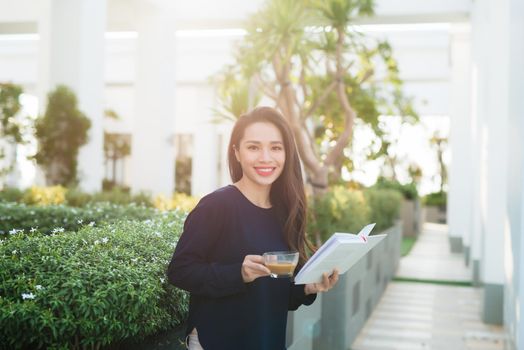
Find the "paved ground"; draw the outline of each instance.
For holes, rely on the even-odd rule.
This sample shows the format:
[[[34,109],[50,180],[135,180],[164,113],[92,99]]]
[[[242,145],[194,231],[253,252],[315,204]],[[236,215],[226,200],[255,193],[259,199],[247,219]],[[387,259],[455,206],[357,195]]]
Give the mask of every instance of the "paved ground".
[[[472,274],[471,269],[465,265],[463,253],[450,253],[450,249],[448,240],[447,225],[427,223],[424,225],[423,232],[417,240],[408,256],[402,258],[397,273],[397,277],[404,277],[428,280],[464,281],[470,282]]]
[[[352,346],[351,350],[413,350],[417,349],[454,350],[470,349],[495,350],[504,349],[504,332],[502,327],[487,325],[481,322],[481,310],[482,288],[409,282],[392,282],[388,286],[379,304]],[[470,281],[470,270],[464,266],[462,254],[450,254],[447,238],[447,226],[441,225],[425,224],[424,230],[409,255],[402,258],[397,275],[406,278],[455,281]]]

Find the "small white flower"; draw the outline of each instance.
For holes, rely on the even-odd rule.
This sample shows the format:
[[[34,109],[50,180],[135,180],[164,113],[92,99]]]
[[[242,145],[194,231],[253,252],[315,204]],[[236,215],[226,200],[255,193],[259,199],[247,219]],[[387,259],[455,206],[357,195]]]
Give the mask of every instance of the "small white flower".
[[[107,237],[103,237],[105,238],[102,238],[102,243],[107,243],[108,242],[108,238]]]
[[[92,221],[88,224],[90,227],[94,227],[95,223],[96,222]]]
[[[37,229],[33,227],[31,227],[30,232],[33,233],[37,231]]]
[[[36,290],[42,290],[44,287],[41,285],[37,285],[35,286]]]
[[[18,252],[16,249],[12,251],[12,255],[16,255]]]
[[[32,293],[22,293],[22,298],[23,300],[30,299],[34,299],[36,295],[35,295]]]
[[[81,219],[77,220],[78,225],[79,224],[82,224],[84,222],[82,221],[84,220]]]
[[[9,231],[9,234],[13,235],[17,233],[18,232],[17,229],[13,229]]]
[[[165,282],[165,278],[160,278],[161,283],[164,283]]]
[[[52,233],[60,233],[65,231],[64,228],[60,227],[58,228],[56,228],[52,230]]]
[[[96,245],[97,245],[101,242],[99,240],[95,240],[94,243]]]

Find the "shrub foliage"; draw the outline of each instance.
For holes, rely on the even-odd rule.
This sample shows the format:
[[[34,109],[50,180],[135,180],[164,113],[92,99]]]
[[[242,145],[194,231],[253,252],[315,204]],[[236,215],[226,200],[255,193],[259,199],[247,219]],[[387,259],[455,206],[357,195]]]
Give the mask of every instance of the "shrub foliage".
[[[403,198],[402,194],[396,190],[392,190],[369,188],[371,189],[366,189],[365,193],[366,201],[370,207],[370,221],[376,223],[376,227],[374,228],[374,232],[379,232],[386,229],[391,226],[395,220],[399,217],[400,210]]]
[[[72,90],[65,86],[60,85],[48,95],[48,99],[47,108],[44,116],[38,119],[36,123],[36,136],[39,142],[39,149],[35,157],[37,163],[43,167],[46,176],[46,180],[49,185],[73,185],[77,183],[77,157],[80,147],[84,145],[88,140],[88,131],[91,126],[91,122],[78,108],[77,98]]]
[[[37,231],[42,234],[50,234],[62,231],[76,231],[82,227],[89,224],[97,226],[102,223],[110,223],[125,220],[143,220],[152,218],[161,213],[158,210],[132,204],[127,206],[123,206],[107,203],[97,203],[89,205],[83,208],[77,208],[60,205],[38,206],[28,206],[23,204],[11,203],[4,203],[0,202],[0,238],[3,236],[12,236],[10,233],[21,232],[29,233],[32,231]]]
[[[78,349],[97,348],[126,339],[139,338],[179,325],[187,315],[188,303],[188,294],[168,284],[165,277],[165,271],[181,230],[184,215],[172,211],[153,220],[121,222],[101,227],[84,226],[76,234],[46,235],[36,234],[16,234],[8,240],[0,241],[0,349]]]

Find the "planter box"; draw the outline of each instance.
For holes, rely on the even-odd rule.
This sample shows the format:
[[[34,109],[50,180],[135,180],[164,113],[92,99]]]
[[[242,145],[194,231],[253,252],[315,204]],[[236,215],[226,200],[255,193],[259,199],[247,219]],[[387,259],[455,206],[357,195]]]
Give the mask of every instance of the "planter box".
[[[416,200],[403,200],[400,215],[403,224],[402,227],[402,233],[404,237],[415,237],[419,235],[421,230],[422,222],[422,213],[420,203],[418,199]]]
[[[287,344],[288,350],[344,350],[349,349],[380,299],[388,283],[395,275],[400,259],[400,251],[402,235],[400,221],[395,226],[383,232],[388,236],[383,240],[372,250],[347,272],[341,276],[336,286],[328,292],[319,294],[314,304],[310,306],[302,306],[296,311],[288,313]]]

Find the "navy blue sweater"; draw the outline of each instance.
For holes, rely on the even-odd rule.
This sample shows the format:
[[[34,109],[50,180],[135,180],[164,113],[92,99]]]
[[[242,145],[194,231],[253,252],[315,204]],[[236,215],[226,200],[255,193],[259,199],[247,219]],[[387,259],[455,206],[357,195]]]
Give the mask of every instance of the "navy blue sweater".
[[[205,350],[256,350],[285,350],[285,341],[288,310],[295,310],[301,305],[311,305],[316,298],[316,294],[305,296],[304,285],[296,285],[288,278],[280,278],[260,277],[249,283],[243,281],[241,273],[242,263],[246,255],[261,255],[265,252],[271,251],[290,250],[283,236],[282,226],[278,220],[273,208],[265,209],[254,205],[234,185],[228,185],[204,197],[186,219],[183,232],[177,245],[167,272],[170,283],[190,292],[189,314],[186,335],[196,326],[199,340]]]

